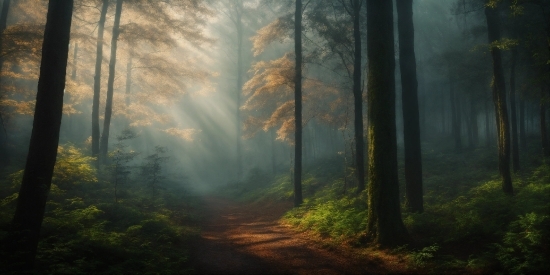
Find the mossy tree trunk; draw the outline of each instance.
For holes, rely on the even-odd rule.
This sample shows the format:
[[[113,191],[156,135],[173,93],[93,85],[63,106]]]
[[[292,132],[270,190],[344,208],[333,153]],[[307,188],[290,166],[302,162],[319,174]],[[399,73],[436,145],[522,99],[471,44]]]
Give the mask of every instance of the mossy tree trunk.
[[[100,102],[101,80],[101,72],[103,57],[103,47],[104,27],[109,4],[109,0],[102,0],[102,7],[98,24],[98,34],[97,38],[95,71],[94,80],[94,85],[93,87],[94,91],[92,105],[92,133],[91,137],[92,139],[91,143],[92,147],[92,156],[99,157],[100,144],[99,109]],[[96,165],[99,165],[99,160],[97,160]]]
[[[295,148],[294,171],[294,206],[296,207],[301,205],[303,201],[302,194],[302,186],[301,182],[302,174],[302,102],[302,39],[301,35],[302,29],[302,0],[296,0],[295,17],[295,53],[296,57],[295,68],[295,77],[294,81],[295,87]]]
[[[368,212],[366,233],[368,240],[377,245],[385,247],[400,245],[408,242],[409,237],[401,218],[398,177],[396,127],[395,100],[395,73],[393,18],[393,1],[367,0],[367,38],[368,60],[368,152],[369,156],[368,187]]]
[[[42,49],[42,54],[33,125],[28,153],[22,183],[17,201],[16,209],[12,224],[13,234],[11,240],[14,251],[12,255],[25,265],[20,268],[27,269],[32,268],[36,254],[40,230],[44,215],[47,197],[49,192],[57,153],[62,115],[65,82],[73,5],[73,0],[49,0],[47,18]]]
[[[496,118],[498,145],[498,154],[499,170],[502,180],[502,189],[507,194],[513,194],[513,189],[510,170],[510,133],[506,97],[504,74],[502,64],[501,52],[499,48],[494,45],[501,37],[500,32],[499,19],[499,15],[496,8],[486,7],[485,12],[488,30],[488,40],[491,47],[491,53],[493,61],[493,80],[492,87]]]
[[[112,110],[114,89],[114,83],[116,70],[117,48],[118,41],[120,22],[123,0],[117,0],[116,5],[115,15],[113,29],[112,33],[111,48],[111,53],[109,65],[109,73],[108,80],[107,95],[105,109],[104,125],[103,130],[101,137],[100,144],[100,154],[99,158],[101,162],[105,163],[107,158],[108,147],[108,143],[110,132],[110,126],[112,114]]]
[[[416,61],[414,47],[414,30],[413,19],[412,0],[401,0],[396,2],[398,17],[399,52],[402,88],[402,99],[403,119],[404,133],[405,167],[406,195],[405,205],[411,212],[423,212],[423,195],[422,172],[419,111],[418,96],[418,86],[416,68]]]

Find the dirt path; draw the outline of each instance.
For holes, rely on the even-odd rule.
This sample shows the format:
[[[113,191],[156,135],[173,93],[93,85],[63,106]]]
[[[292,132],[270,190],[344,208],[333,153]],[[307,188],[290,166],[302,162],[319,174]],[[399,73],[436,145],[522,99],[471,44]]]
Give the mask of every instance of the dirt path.
[[[381,259],[360,259],[349,251],[331,251],[321,248],[315,242],[308,239],[304,234],[296,232],[278,222],[282,214],[291,207],[291,204],[283,203],[243,204],[216,197],[206,197],[207,216],[203,224],[201,238],[194,242],[193,262],[198,273],[203,274],[352,274],[395,273],[399,269],[387,268],[387,263],[383,263]]]

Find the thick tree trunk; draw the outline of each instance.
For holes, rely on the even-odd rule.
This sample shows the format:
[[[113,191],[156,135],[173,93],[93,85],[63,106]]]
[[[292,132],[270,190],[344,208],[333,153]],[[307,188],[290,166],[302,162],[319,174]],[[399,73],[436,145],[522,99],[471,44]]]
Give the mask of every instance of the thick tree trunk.
[[[301,180],[302,174],[302,103],[302,39],[301,35],[302,29],[302,0],[296,0],[295,19],[295,53],[296,57],[295,68],[295,132],[295,151],[294,174],[294,206],[296,207],[301,205],[303,201],[302,194],[302,184]]]
[[[109,0],[103,0],[102,7],[98,24],[98,32],[97,41],[95,70],[94,81],[94,90],[92,106],[92,156],[100,158],[99,157],[100,144],[99,109],[100,102],[101,80],[101,72],[103,57],[103,45],[104,27],[106,19],[106,16],[109,4]],[[99,165],[99,159],[98,159],[95,165]]]
[[[511,109],[510,107],[511,114],[510,114],[512,137],[512,161],[513,171],[517,173],[520,169],[519,154],[519,145],[517,124],[516,113],[516,96],[515,98],[516,91],[515,82],[516,72],[515,74],[516,66],[517,55],[518,53],[517,48],[513,48],[512,51],[511,69],[510,76],[510,103]]]
[[[405,162],[406,197],[405,204],[408,209],[413,212],[423,212],[423,198],[422,167],[420,133],[419,111],[418,96],[418,86],[416,70],[416,61],[414,47],[414,34],[412,0],[401,0],[396,2],[398,18],[399,52],[401,76],[402,88],[402,103],[403,115],[404,137]]]
[[[505,83],[500,50],[496,47],[491,47],[491,53],[493,61],[493,100],[495,107],[497,131],[498,143],[499,167],[499,171],[502,178],[502,186],[504,193],[512,195],[513,193],[513,188],[510,170],[510,134],[508,117],[506,100]],[[488,35],[489,45],[500,39],[500,30],[498,14],[497,10],[486,6],[485,13],[487,19]]]
[[[105,112],[103,132],[101,136],[100,153],[100,160],[102,163],[106,163],[108,148],[108,142],[110,131],[110,125],[112,113],[112,109],[114,89],[114,84],[116,69],[117,47],[119,32],[120,20],[122,9],[123,0],[117,0],[116,5],[115,16],[112,34],[111,47],[111,53],[109,67],[109,71],[107,92],[107,96],[105,108]]]
[[[73,0],[50,0],[49,5],[42,49],[42,57],[38,85],[34,119],[27,159],[12,225],[13,229],[13,236],[10,240],[15,251],[12,255],[25,265],[19,268],[30,269],[33,265],[39,239],[39,233],[44,215],[47,197],[51,184],[54,167],[56,160],[62,114],[69,41],[73,4]]]
[[[409,241],[409,237],[401,218],[399,194],[397,154],[395,99],[395,75],[393,16],[393,1],[367,0],[367,32],[368,66],[368,139],[369,159],[368,212],[366,233],[368,240],[379,246],[390,246],[401,245]]]
[[[353,3],[354,44],[354,60],[353,83],[354,107],[355,150],[356,152],[355,156],[356,174],[358,182],[358,187],[357,192],[362,192],[365,188],[365,173],[364,152],[365,154],[364,143],[363,116],[363,98],[361,76],[362,69],[361,68],[361,45],[360,22],[360,13],[362,0],[354,0]]]

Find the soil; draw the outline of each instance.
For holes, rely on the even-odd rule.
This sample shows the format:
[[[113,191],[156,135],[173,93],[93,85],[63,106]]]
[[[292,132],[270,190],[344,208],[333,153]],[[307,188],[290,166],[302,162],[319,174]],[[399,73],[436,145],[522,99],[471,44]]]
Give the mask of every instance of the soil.
[[[374,274],[407,273],[403,259],[382,253],[375,255],[367,253],[363,250],[344,245],[342,247],[328,246],[306,234],[281,223],[278,219],[292,207],[291,203],[281,202],[241,203],[218,197],[205,197],[206,211],[200,238],[193,242],[193,251],[192,255],[195,269],[199,274]]]

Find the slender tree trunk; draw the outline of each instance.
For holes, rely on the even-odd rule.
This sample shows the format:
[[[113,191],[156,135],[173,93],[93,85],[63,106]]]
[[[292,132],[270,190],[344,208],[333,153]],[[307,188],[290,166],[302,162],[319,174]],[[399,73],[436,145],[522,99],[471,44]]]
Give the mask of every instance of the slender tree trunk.
[[[25,265],[18,268],[31,269],[34,263],[39,239],[39,233],[44,215],[47,197],[51,184],[54,167],[56,160],[62,114],[64,90],[69,47],[70,32],[73,4],[73,0],[50,0],[49,5],[42,49],[42,57],[38,85],[34,119],[28,154],[21,187],[18,196],[16,209],[12,224],[13,236],[10,240],[15,251],[12,255]]]
[[[521,148],[524,150],[527,148],[526,134],[525,121],[525,103],[524,99],[520,97],[519,108],[519,131]]]
[[[96,59],[95,67],[94,84],[94,90],[92,108],[92,156],[99,158],[100,142],[99,111],[100,100],[101,82],[101,72],[103,57],[103,45],[104,27],[106,19],[106,16],[109,4],[109,0],[103,0],[102,7],[98,24],[98,34],[97,38]],[[96,162],[97,167],[99,164],[99,159]]]
[[[493,61],[493,99],[495,107],[498,142],[499,166],[499,171],[502,178],[502,186],[504,193],[512,195],[513,193],[513,188],[510,170],[510,134],[508,117],[506,100],[505,83],[500,50],[496,47],[491,47],[491,53]],[[488,35],[489,45],[500,39],[500,30],[498,14],[497,10],[486,6],[485,13],[487,19]]]
[[[8,147],[7,145],[8,139],[7,132],[5,127],[4,120],[0,109],[0,121],[1,125],[0,136],[0,165],[4,166],[9,163],[9,155],[7,151]],[[2,5],[2,9],[0,13],[0,53],[3,53],[3,40],[4,32],[7,26],[7,20],[8,14],[10,7],[11,0],[4,0]],[[3,85],[2,80],[2,72],[4,60],[3,56],[0,54],[0,89]]]
[[[543,155],[546,157],[550,156],[550,144],[549,144],[547,128],[546,123],[547,125],[546,118],[546,106],[544,102],[543,98],[541,98],[540,107],[540,127],[541,139]],[[543,91],[541,88],[541,93],[542,95]]]
[[[479,135],[477,114],[478,114],[476,106],[476,100],[472,95],[470,98],[470,132],[471,130],[470,139],[470,147],[472,148],[476,148],[478,144]]]
[[[454,89],[454,78],[449,68],[450,101],[451,109],[451,119],[452,124],[451,126],[452,134],[455,144],[455,149],[458,153],[462,150],[461,127],[461,116],[460,108],[459,99]]]
[[[517,124],[516,113],[516,96],[515,98],[516,90],[515,84],[516,72],[515,74],[517,57],[518,51],[515,47],[512,50],[511,70],[510,75],[510,101],[511,109],[510,107],[511,115],[511,119],[510,117],[511,122],[512,140],[512,161],[513,171],[517,173],[520,169],[519,154],[519,145]]]
[[[423,212],[423,197],[422,168],[419,115],[418,92],[418,86],[416,68],[416,61],[414,47],[414,34],[412,0],[401,0],[396,2],[398,18],[399,52],[401,76],[402,88],[402,98],[404,137],[405,161],[406,196],[405,205],[411,212]]]
[[[112,109],[114,89],[114,84],[116,69],[117,47],[119,32],[120,21],[122,9],[123,0],[117,0],[116,5],[115,16],[112,34],[111,47],[111,53],[109,67],[109,71],[107,92],[107,96],[105,108],[105,114],[103,132],[101,137],[100,152],[100,158],[101,162],[105,163],[106,161],[108,149],[108,142],[110,131],[110,125],[112,113]]]
[[[295,86],[295,148],[294,173],[294,206],[296,207],[301,205],[303,201],[302,196],[302,131],[302,56],[302,0],[296,0],[295,19],[295,53],[296,57],[295,68],[295,78],[294,82]]]
[[[356,174],[358,182],[358,187],[357,192],[360,193],[365,189],[365,182],[364,145],[363,114],[363,98],[361,76],[362,69],[361,68],[361,44],[360,21],[360,12],[362,4],[362,1],[358,0],[354,0],[353,3],[354,45],[354,60],[353,83],[354,105],[354,118],[355,140]]]
[[[491,126],[490,115],[490,109],[488,105],[488,101],[486,100],[484,101],[485,107],[485,123],[486,141],[486,147],[490,147],[491,145],[491,129],[490,124]]]
[[[241,120],[240,108],[241,102],[241,98],[243,82],[242,69],[243,71],[243,60],[242,56],[243,46],[243,27],[242,20],[243,4],[241,0],[237,1],[237,21],[236,19],[237,37],[238,41],[237,42],[237,82],[236,103],[237,107],[236,112],[236,141],[237,161],[236,165],[237,175],[237,180],[241,180],[243,173],[242,157]]]
[[[401,245],[409,241],[409,237],[401,218],[398,177],[396,127],[395,100],[395,75],[393,16],[393,1],[367,0],[367,21],[368,89],[368,135],[369,165],[367,235],[367,239],[375,244],[383,247]]]

